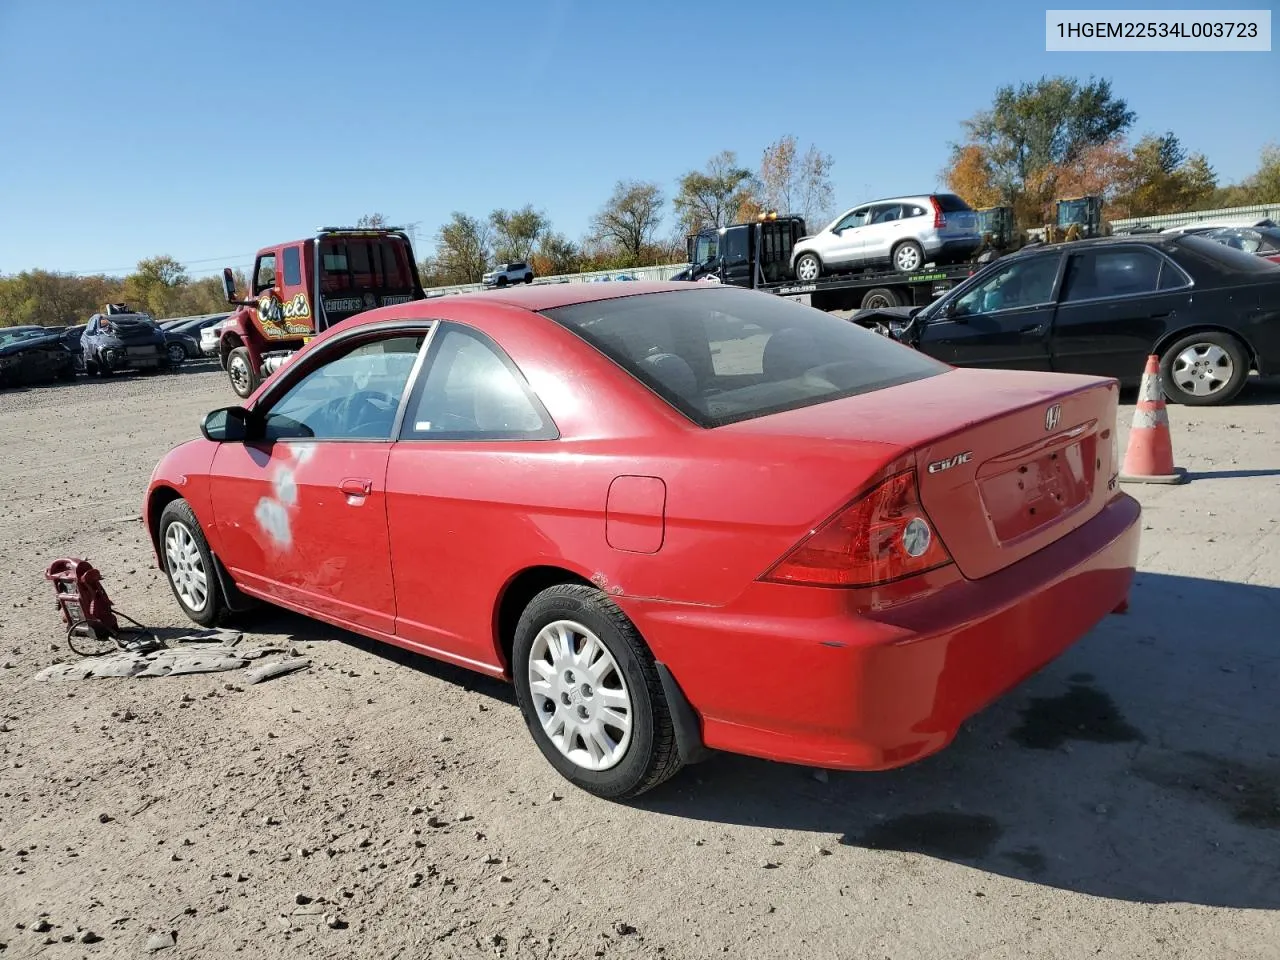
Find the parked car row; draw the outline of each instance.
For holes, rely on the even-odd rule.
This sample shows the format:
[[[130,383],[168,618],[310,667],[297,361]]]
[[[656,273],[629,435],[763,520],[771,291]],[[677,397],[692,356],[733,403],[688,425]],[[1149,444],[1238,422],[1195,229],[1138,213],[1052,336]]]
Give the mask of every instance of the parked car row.
[[[158,372],[170,370],[184,362],[203,358],[199,334],[202,329],[225,319],[227,313],[180,318],[158,323],[147,314],[133,311],[122,305],[112,304],[102,313],[94,314],[86,324],[66,327],[18,326],[0,329],[0,386],[73,379],[79,371],[91,376],[109,375],[136,370]]]

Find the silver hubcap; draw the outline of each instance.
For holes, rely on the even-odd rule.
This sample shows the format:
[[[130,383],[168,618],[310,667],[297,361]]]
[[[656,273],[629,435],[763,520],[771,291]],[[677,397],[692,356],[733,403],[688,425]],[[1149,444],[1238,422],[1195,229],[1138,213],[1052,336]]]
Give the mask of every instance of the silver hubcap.
[[[185,357],[185,350],[179,345],[175,344],[168,347],[168,355],[172,363],[173,362],[181,362]]]
[[[545,733],[560,752],[577,766],[594,771],[608,770],[622,760],[630,743],[633,713],[627,685],[615,660],[601,641],[587,627],[573,621],[561,620],[547,625],[536,635],[530,655],[528,674],[529,689]]]
[[[228,370],[230,378],[233,384],[238,391],[243,391],[247,390],[250,380],[248,365],[241,356],[235,356],[229,361]]]
[[[1222,347],[1208,343],[1198,343],[1188,347],[1178,354],[1172,366],[1172,377],[1177,386],[1186,393],[1197,396],[1206,396],[1218,392],[1226,386],[1234,372],[1234,365],[1229,354]]]
[[[896,256],[896,263],[899,269],[904,270],[911,270],[917,268],[920,262],[920,257],[917,249],[913,246],[908,245],[898,249]]]
[[[817,261],[811,257],[803,257],[799,260],[797,271],[799,279],[807,281],[815,280],[818,277],[819,269]]]
[[[208,579],[194,536],[188,526],[183,521],[173,521],[167,529],[165,539],[166,566],[175,590],[184,603],[192,610],[200,612],[208,601]]]

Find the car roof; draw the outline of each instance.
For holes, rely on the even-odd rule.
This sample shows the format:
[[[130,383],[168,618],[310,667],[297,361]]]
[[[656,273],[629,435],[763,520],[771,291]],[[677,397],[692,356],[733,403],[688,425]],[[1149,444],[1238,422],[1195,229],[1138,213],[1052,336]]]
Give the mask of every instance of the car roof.
[[[1032,256],[1050,251],[1059,252],[1065,249],[1088,249],[1113,246],[1139,246],[1161,248],[1167,250],[1176,248],[1179,243],[1180,235],[1166,234],[1141,234],[1120,236],[1088,238],[1071,241],[1063,241],[1047,244],[1036,244],[1027,246],[1009,255],[1009,258],[1024,256]]]
[[[495,290],[478,291],[411,302],[420,314],[429,314],[442,301],[453,303],[499,303],[535,312],[583,303],[656,293],[683,291],[690,292],[718,288],[717,284],[682,281],[633,281],[622,286],[578,282],[526,285]],[[425,303],[433,306],[422,307]]]

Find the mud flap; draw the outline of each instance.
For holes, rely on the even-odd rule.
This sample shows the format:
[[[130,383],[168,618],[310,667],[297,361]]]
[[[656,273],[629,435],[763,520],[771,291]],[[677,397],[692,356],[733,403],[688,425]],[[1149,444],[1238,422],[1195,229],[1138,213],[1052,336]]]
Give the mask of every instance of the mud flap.
[[[234,613],[245,612],[259,605],[257,600],[240,592],[217,556],[213,555],[215,571],[227,609]]]
[[[687,765],[701,762],[709,758],[713,752],[703,744],[699,718],[681,689],[668,667],[662,662],[655,662],[656,667],[672,719],[676,743],[681,757]]]

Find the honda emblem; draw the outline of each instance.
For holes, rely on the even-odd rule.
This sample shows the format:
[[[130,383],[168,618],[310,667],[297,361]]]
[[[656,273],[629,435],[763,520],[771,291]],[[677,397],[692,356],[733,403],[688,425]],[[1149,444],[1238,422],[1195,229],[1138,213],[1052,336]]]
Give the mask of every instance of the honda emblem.
[[[1047,408],[1044,422],[1046,431],[1052,431],[1059,425],[1061,418],[1061,409],[1060,404],[1054,404]]]

